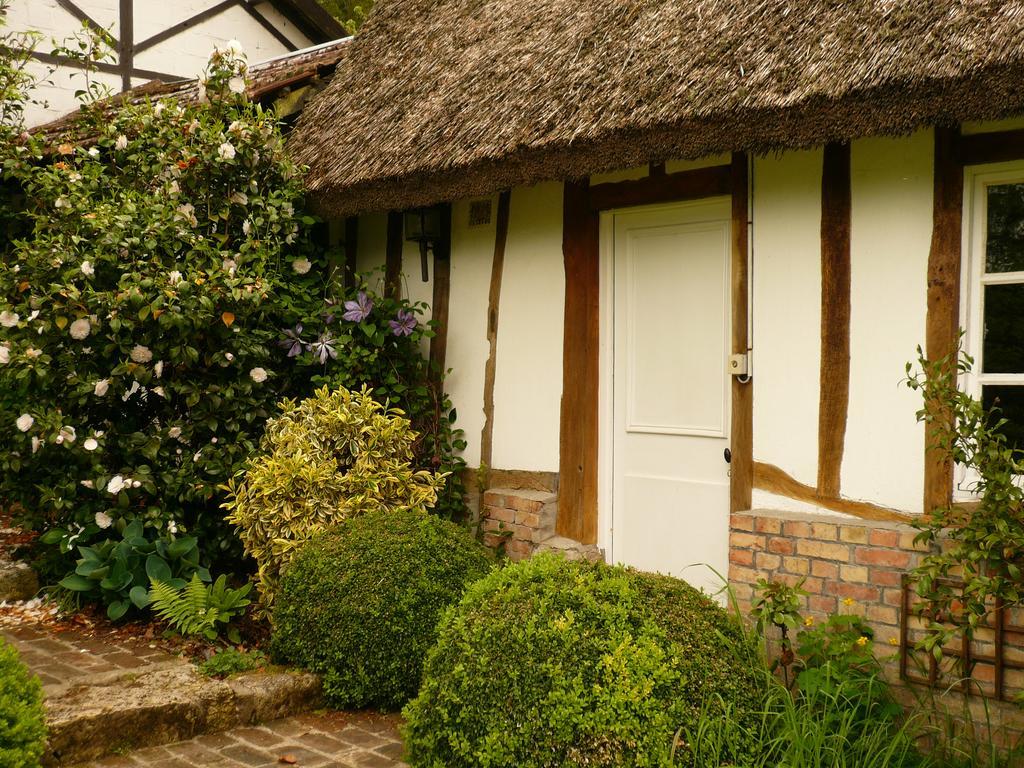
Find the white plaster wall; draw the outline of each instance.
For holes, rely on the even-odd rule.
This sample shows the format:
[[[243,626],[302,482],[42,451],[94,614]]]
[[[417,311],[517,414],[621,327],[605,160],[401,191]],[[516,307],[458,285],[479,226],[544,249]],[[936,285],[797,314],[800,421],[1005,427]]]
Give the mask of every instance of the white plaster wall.
[[[753,267],[751,276],[753,301],[753,372],[754,380],[753,447],[755,460],[774,464],[804,484],[815,486],[817,477],[817,432],[820,365],[820,196],[822,151],[812,150],[755,159],[753,175]]]
[[[924,431],[915,418],[921,397],[901,384],[907,362],[915,359],[915,346],[924,343],[927,306],[927,265],[932,229],[933,139],[930,130],[902,138],[876,138],[854,141],[851,150],[851,337],[850,396],[841,482],[842,495],[908,511],[921,512],[924,465]]]
[[[205,66],[210,50],[230,39],[240,40],[252,64],[284,53],[288,50],[244,10],[234,7],[136,55],[135,66],[185,78],[198,76]],[[54,0],[12,0],[8,12],[8,28],[14,31],[36,30],[43,35],[36,49],[45,53],[80,29],[81,24]],[[134,38],[137,43],[216,4],[218,0],[175,0],[168,2],[153,0],[135,0],[134,17]],[[35,97],[48,102],[48,106],[32,106],[26,113],[27,124],[34,125],[49,121],[77,108],[74,91],[82,87],[82,79],[73,68],[60,67],[35,90]],[[76,0],[77,5],[116,37],[120,35],[118,24],[119,0]],[[266,2],[256,7],[299,48],[307,47],[312,42]],[[118,92],[121,84],[119,75],[98,74],[96,78]],[[32,63],[29,70],[38,77],[45,78],[51,67],[41,63]],[[133,85],[140,85],[146,81],[142,78],[133,81]]]
[[[496,468],[557,472],[559,461],[559,427],[562,372],[563,311],[565,282],[561,245],[562,183],[547,183],[528,188],[516,189],[510,205],[510,226],[505,257],[498,333],[493,464]],[[453,293],[452,304],[458,299]]]

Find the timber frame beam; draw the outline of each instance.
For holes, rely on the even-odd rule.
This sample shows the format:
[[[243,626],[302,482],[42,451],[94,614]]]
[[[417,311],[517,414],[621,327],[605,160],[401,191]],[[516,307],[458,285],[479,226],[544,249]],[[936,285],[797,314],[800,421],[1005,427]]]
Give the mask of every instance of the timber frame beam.
[[[560,433],[559,502],[556,533],[587,544],[596,543],[598,534],[599,404],[600,371],[600,214],[605,210],[732,195],[732,350],[739,353],[748,353],[747,318],[748,161],[746,154],[736,153],[731,163],[668,174],[663,163],[650,164],[649,175],[639,179],[591,185],[587,178],[565,182],[563,202],[563,253],[565,269],[565,292],[563,342],[563,380]],[[732,380],[732,455],[730,505],[733,510],[749,508],[753,480],[752,435],[752,385]]]

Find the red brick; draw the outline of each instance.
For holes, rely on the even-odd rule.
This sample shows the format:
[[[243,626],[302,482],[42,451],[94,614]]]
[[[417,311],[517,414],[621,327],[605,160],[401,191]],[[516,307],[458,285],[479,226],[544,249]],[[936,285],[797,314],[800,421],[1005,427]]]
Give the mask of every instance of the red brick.
[[[502,494],[491,491],[485,491],[483,497],[483,503],[485,506],[504,507],[508,506],[506,497]]]
[[[795,551],[795,544],[793,540],[781,537],[770,537],[767,541],[767,550],[773,554],[786,555],[792,555]]]
[[[897,625],[899,622],[899,614],[896,608],[882,605],[867,605],[866,615],[869,621],[873,623],[892,625]]]
[[[746,548],[759,550],[764,548],[765,544],[765,537],[762,535],[757,535],[746,533],[732,533],[730,537],[730,546],[734,548]]]
[[[782,530],[782,521],[777,518],[769,517],[757,517],[754,522],[756,531],[762,533],[780,534]]]
[[[529,512],[521,511],[515,513],[516,521],[519,524],[534,529],[541,527],[541,519],[539,514],[535,512]]]
[[[900,571],[881,568],[869,568],[869,582],[877,586],[888,587],[901,587],[901,582],[902,572]]]
[[[734,564],[744,566],[754,566],[754,550],[746,549],[738,549],[732,548],[729,553],[729,561]]]
[[[827,523],[813,523],[811,526],[811,533],[812,537],[821,540],[832,541],[836,541],[838,537],[838,528],[836,525]]]
[[[894,530],[889,530],[882,529],[870,531],[869,543],[873,546],[895,548],[899,546],[900,537],[898,532]]]
[[[509,494],[507,498],[507,506],[517,511],[539,513],[545,504],[542,501]]]
[[[835,597],[822,595],[811,595],[808,604],[810,610],[828,614],[836,612],[837,606],[837,601]]]
[[[486,532],[499,532],[503,530],[505,525],[502,521],[491,519],[485,519],[481,521],[481,528]]]
[[[729,570],[729,582],[733,581],[742,583],[755,584],[761,576],[757,571],[752,569],[733,565]]]
[[[885,604],[898,607],[902,605],[902,590],[898,589],[884,589],[882,600]]]
[[[855,601],[866,602],[877,602],[880,598],[880,592],[879,588],[864,585],[852,584],[840,582],[835,582],[830,585],[830,591],[842,598],[848,598]]]
[[[800,538],[805,538],[810,536],[811,530],[810,524],[798,521],[784,521],[783,531],[785,535]]]
[[[810,573],[814,576],[829,579],[837,579],[839,575],[839,568],[836,564],[824,561],[816,561],[811,561]]]
[[[777,555],[771,554],[764,552],[758,552],[756,561],[758,569],[773,571],[778,570],[781,564],[781,558]]]
[[[754,531],[754,521],[752,515],[738,514],[733,513],[730,517],[730,526],[733,530],[744,531]]]
[[[862,564],[887,566],[897,568],[907,568],[910,564],[911,560],[911,556],[909,552],[878,549],[873,549],[865,547],[857,547],[855,554],[855,562]]]
[[[516,515],[515,511],[506,508],[485,506],[483,517],[488,520],[497,521],[508,523],[514,523],[516,519]]]
[[[921,552],[928,552],[930,548],[924,544],[915,544],[914,540],[919,533],[916,531],[904,531],[900,533],[899,542],[900,548],[910,550]]]
[[[504,543],[507,537],[493,533],[485,533],[483,536],[483,542],[485,546],[495,550]]]
[[[830,560],[844,563],[849,561],[849,549],[848,545],[830,543],[810,540],[801,540],[797,542],[797,553],[805,556]]]

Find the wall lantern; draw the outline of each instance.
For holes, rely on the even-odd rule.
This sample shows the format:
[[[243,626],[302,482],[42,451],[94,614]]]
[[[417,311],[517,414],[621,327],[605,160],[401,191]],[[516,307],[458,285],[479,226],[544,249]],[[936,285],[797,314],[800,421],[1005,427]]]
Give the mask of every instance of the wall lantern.
[[[428,268],[428,252],[432,250],[437,256],[437,247],[442,236],[441,228],[442,212],[442,206],[434,206],[417,208],[404,213],[405,240],[419,243],[421,259],[422,281],[426,283],[429,279]]]

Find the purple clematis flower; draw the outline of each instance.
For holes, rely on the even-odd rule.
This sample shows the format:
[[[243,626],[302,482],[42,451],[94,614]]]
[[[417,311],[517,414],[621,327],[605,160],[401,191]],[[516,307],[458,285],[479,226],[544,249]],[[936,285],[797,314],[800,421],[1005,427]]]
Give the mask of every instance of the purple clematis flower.
[[[397,314],[397,318],[389,321],[389,325],[392,331],[395,336],[410,336],[418,323],[413,313],[403,310],[399,310]]]
[[[369,299],[365,292],[359,291],[356,301],[346,301],[344,305],[346,311],[343,313],[343,319],[354,322],[361,322],[369,316],[373,307],[373,301]]]
[[[288,329],[284,330],[284,338],[278,342],[279,346],[287,351],[287,356],[291,358],[299,355],[303,350],[305,343],[301,337],[303,329],[302,324],[298,324],[292,329]]]
[[[320,334],[317,340],[309,345],[309,349],[317,356],[322,364],[326,362],[328,358],[337,359],[337,352],[334,346],[335,341],[331,335],[327,332]]]

